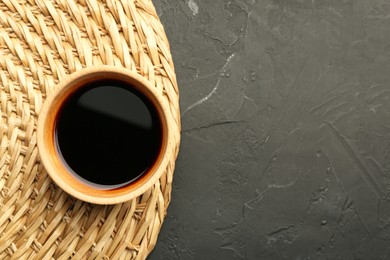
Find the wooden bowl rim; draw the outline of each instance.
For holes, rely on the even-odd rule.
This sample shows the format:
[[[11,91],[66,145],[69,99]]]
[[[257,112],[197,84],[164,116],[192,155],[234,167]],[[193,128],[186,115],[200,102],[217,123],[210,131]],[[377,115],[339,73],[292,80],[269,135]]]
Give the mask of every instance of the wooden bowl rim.
[[[116,204],[130,200],[142,194],[154,185],[166,170],[170,159],[174,152],[174,147],[172,127],[173,119],[168,104],[161,95],[151,83],[137,73],[127,69],[110,66],[101,66],[97,67],[83,69],[68,76],[55,86],[48,96],[41,109],[38,120],[37,129],[37,143],[41,161],[49,175],[56,184],[70,195],[87,202],[97,204]],[[88,82],[99,79],[110,78],[124,80],[133,86],[147,97],[154,105],[159,113],[163,131],[162,138],[162,148],[158,157],[154,165],[143,175],[135,181],[123,187],[110,190],[98,190],[79,181],[64,167],[62,162],[55,150],[54,131],[56,117],[59,110],[64,101],[73,93]]]

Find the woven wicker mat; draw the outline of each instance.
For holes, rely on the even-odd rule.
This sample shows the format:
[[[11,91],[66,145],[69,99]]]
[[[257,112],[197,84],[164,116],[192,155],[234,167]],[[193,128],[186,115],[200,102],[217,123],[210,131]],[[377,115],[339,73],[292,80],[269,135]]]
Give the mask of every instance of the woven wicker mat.
[[[144,259],[154,247],[170,198],[172,178],[179,142],[180,123],[177,87],[173,64],[167,39],[151,0],[0,0],[0,204],[0,259]],[[170,107],[176,122],[176,153],[159,182],[141,196],[129,202],[112,206],[101,206],[89,204],[75,199],[64,192],[51,181],[40,162],[36,141],[36,124],[40,109],[47,95],[56,83],[73,72],[83,68],[103,64],[121,66],[137,72],[154,84]]]

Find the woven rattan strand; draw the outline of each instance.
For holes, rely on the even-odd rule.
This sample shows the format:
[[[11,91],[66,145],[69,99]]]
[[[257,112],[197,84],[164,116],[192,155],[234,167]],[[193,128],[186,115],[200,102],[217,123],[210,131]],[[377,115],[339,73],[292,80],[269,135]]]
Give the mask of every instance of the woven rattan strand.
[[[0,259],[144,259],[155,245],[170,199],[172,179],[180,138],[179,96],[173,64],[167,39],[151,0],[0,0]],[[36,123],[43,102],[54,86],[68,75],[83,68],[97,66],[112,65],[126,68],[140,74],[156,87],[175,119],[175,136],[176,150],[164,174],[153,187],[137,198],[122,204],[107,206],[94,205],[74,199],[55,185],[48,176],[40,161],[36,143]]]

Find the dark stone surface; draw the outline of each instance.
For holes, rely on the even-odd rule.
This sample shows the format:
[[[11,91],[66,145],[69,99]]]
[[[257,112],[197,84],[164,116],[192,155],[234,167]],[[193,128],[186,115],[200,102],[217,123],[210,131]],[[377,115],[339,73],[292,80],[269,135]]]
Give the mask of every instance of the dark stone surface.
[[[390,259],[390,43],[390,2],[386,0],[208,0],[153,0],[170,39],[181,95],[182,123],[182,144],[174,180],[173,198],[156,247],[149,259]]]

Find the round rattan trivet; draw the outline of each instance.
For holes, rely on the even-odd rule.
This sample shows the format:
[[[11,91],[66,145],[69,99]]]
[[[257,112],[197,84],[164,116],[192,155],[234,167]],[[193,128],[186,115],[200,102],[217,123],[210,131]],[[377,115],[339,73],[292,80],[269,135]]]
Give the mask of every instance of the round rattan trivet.
[[[154,246],[170,200],[172,177],[180,139],[180,122],[177,84],[168,42],[151,0],[0,0],[0,259],[144,259]],[[173,115],[176,130],[175,141],[177,145],[166,171],[157,183],[142,195],[128,202],[111,206],[100,206],[76,200],[56,186],[48,176],[40,161],[36,141],[36,123],[42,105],[47,95],[55,85],[68,75],[83,68],[106,64],[126,68],[140,74],[155,86]]]

